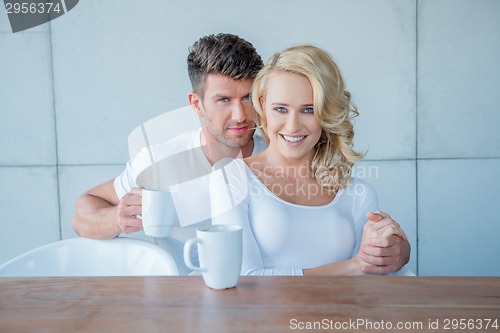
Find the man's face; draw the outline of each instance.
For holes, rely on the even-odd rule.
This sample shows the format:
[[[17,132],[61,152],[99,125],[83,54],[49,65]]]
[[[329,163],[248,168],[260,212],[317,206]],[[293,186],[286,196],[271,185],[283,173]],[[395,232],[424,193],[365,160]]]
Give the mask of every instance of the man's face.
[[[255,131],[255,124],[253,118],[253,109],[250,96],[252,81],[251,79],[241,80],[235,80],[227,76],[210,74],[206,77],[205,84],[205,90],[203,98],[199,106],[200,108],[199,114],[203,117],[206,130],[207,130],[209,135],[221,142],[228,147],[238,147],[243,148],[249,144]]]

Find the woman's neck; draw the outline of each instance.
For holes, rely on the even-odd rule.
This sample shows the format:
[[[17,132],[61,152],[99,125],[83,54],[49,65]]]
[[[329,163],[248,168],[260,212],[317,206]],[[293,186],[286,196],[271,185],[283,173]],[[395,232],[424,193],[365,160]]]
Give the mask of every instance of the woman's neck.
[[[335,193],[331,193],[323,188],[313,174],[311,167],[312,157],[301,159],[289,159],[278,156],[268,149],[261,153],[245,159],[245,161],[256,177],[272,192],[283,200],[295,204],[307,206],[322,206],[332,202],[335,197]]]
[[[299,159],[287,158],[279,154],[273,153],[273,151],[269,148],[254,157],[248,158],[245,160],[251,169],[256,169],[265,170],[268,175],[273,174],[281,178],[291,179],[300,178],[304,179],[309,178],[314,178],[311,166],[313,155],[312,153],[308,156]],[[251,164],[255,163],[253,168]]]

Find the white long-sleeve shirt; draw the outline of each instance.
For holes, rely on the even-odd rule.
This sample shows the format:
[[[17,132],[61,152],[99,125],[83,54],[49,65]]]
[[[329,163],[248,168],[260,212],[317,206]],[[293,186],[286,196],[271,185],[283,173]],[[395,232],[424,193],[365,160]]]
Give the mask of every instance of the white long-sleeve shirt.
[[[324,206],[306,206],[289,203],[272,193],[257,177],[242,160],[223,160],[220,165],[225,165],[211,180],[212,224],[237,224],[243,226],[243,246],[242,275],[304,275],[302,270],[348,259],[355,255],[359,249],[367,213],[377,210],[378,203],[375,191],[369,184],[354,177],[346,188],[339,190],[333,201]]]

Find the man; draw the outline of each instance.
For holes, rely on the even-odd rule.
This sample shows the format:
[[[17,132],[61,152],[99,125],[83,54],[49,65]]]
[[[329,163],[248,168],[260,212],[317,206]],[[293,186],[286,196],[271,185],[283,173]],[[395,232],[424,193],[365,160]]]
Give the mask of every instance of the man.
[[[169,143],[152,148],[165,159],[189,150],[189,159],[198,173],[205,174],[210,172],[211,165],[225,157],[247,157],[260,151],[265,148],[265,143],[260,136],[254,136],[255,128],[250,93],[253,80],[264,64],[251,43],[231,34],[217,34],[203,37],[192,45],[188,57],[188,71],[193,91],[188,94],[189,105],[203,120],[202,128],[197,132],[182,134]],[[90,190],[79,197],[76,204],[76,211],[73,220],[73,227],[80,236],[99,239],[108,239],[116,237],[122,233],[133,233],[142,230],[142,221],[136,217],[142,213],[141,189],[137,182],[137,177],[145,168],[143,158],[139,153],[127,166],[120,176]],[[364,261],[378,266],[365,267],[367,273],[383,273],[395,271],[408,262],[410,250],[409,243],[395,236],[374,239],[364,249]],[[173,228],[171,237],[155,239],[155,242],[173,253],[182,274],[187,273],[182,258],[182,246],[184,241],[192,235],[194,223],[189,223],[191,227],[182,227],[182,221],[177,221],[177,227]],[[200,202],[209,200],[208,191],[202,187],[188,194]],[[389,215],[374,214],[370,218],[373,222],[390,219]],[[178,166],[167,169],[168,174],[185,166]],[[177,208],[177,216],[188,208]],[[203,222],[203,213],[196,222]],[[192,204],[192,210],[196,210],[197,206]],[[174,178],[185,178],[184,174]]]

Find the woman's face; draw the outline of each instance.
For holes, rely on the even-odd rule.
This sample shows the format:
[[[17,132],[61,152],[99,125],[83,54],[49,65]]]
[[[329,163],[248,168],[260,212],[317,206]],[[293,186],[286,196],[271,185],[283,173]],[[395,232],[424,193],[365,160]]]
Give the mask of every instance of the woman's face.
[[[283,158],[298,160],[307,159],[311,160],[314,155],[314,147],[319,140],[322,133],[322,129],[314,117],[313,100],[313,90],[310,82],[307,77],[302,75],[283,71],[274,71],[267,80],[266,97],[261,99],[267,121],[267,132],[270,140],[269,145],[274,152],[280,154]]]

